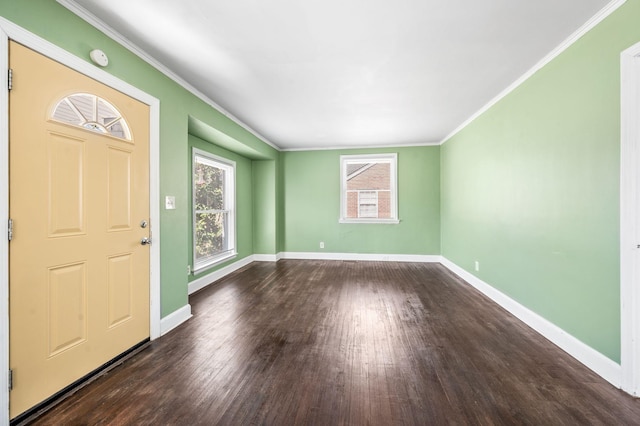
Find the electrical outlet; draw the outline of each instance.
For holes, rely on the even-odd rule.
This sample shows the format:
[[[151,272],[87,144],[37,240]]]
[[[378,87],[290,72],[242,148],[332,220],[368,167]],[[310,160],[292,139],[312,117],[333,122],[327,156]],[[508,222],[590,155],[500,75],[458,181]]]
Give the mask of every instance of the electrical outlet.
[[[479,261],[476,260],[475,263],[475,271],[479,271],[480,269],[480,265]]]
[[[191,275],[191,266],[189,265],[187,265],[187,275]]]
[[[320,249],[324,249],[325,247],[325,245],[323,241],[322,240],[319,244]]]

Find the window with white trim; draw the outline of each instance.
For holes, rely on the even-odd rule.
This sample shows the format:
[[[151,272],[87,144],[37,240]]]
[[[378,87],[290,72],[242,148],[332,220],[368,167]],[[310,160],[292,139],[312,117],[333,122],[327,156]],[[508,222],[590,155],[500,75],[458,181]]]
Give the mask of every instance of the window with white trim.
[[[108,134],[112,136],[131,141],[131,135],[128,124],[116,108],[108,101],[95,95],[87,93],[75,93],[60,100],[56,105],[53,111],[52,118],[57,121],[100,133]]]
[[[397,154],[346,155],[340,156],[341,168],[341,207],[340,222],[347,223],[398,223],[397,206]]]
[[[214,264],[230,258],[236,255],[235,244],[235,162],[221,158],[200,150],[194,149],[192,167],[193,191],[192,195],[193,203],[193,270],[197,271]]]

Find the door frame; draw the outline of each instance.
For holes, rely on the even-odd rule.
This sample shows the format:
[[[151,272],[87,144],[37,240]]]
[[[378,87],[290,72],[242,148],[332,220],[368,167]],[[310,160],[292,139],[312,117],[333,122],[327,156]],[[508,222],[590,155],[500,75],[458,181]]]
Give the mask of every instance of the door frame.
[[[9,243],[7,239],[9,211],[9,176],[8,172],[9,160],[9,93],[7,84],[9,61],[8,43],[10,39],[20,43],[40,53],[125,94],[149,106],[150,114],[149,169],[150,229],[153,234],[153,243],[150,247],[150,335],[151,340],[160,337],[160,315],[160,225],[159,164],[159,145],[160,103],[158,99],[119,79],[103,70],[26,30],[0,16],[0,103],[0,266],[0,425],[9,425],[9,324],[9,268],[8,264],[9,252]]]
[[[634,396],[640,396],[640,194],[640,130],[640,42],[621,53],[621,129],[620,198],[620,258],[621,334],[621,388]]]

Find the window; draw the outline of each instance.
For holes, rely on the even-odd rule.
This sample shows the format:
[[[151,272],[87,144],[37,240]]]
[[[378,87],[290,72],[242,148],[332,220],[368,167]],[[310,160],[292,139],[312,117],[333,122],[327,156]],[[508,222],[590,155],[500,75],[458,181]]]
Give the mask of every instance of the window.
[[[231,161],[217,157],[200,150],[193,149],[193,196],[193,246],[194,272],[206,267],[230,258],[236,255],[235,248],[235,163]]]
[[[398,223],[397,206],[397,154],[352,155],[344,155],[340,157],[341,165],[341,209],[340,222],[347,223]]]
[[[106,134],[126,140],[131,140],[131,135],[127,124],[118,111],[111,103],[95,95],[86,93],[75,93],[64,98],[57,103],[52,116],[54,120],[96,132]]]

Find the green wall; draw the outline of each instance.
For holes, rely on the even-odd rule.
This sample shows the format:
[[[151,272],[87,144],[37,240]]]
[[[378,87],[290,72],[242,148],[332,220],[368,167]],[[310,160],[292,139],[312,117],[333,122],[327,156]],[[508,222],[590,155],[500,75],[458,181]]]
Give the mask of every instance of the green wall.
[[[439,158],[440,146],[427,147],[411,147],[388,149],[307,151],[280,153],[283,158],[284,182],[284,251],[289,252],[366,253],[395,254],[413,254],[440,255],[440,167]],[[379,153],[398,152],[398,198],[399,224],[356,224],[338,223],[340,204],[340,155]],[[324,241],[325,249],[319,249],[319,241]]]
[[[0,15],[39,36],[89,62],[89,52],[96,47],[103,50],[110,58],[106,71],[159,99],[160,103],[160,185],[161,207],[160,225],[161,247],[161,309],[163,317],[188,304],[186,268],[189,262],[190,249],[189,238],[190,207],[189,192],[190,185],[188,137],[190,116],[195,116],[201,122],[244,147],[245,151],[256,157],[267,159],[277,159],[278,152],[210,106],[168,78],[151,66],[52,0],[32,0],[26,1],[0,0]],[[173,210],[164,210],[163,202],[166,195],[175,195],[177,208]]]
[[[285,196],[286,198],[285,187],[284,165],[283,160],[285,155],[281,152],[276,162],[276,204],[277,202],[276,211],[277,212],[276,223],[277,227],[276,232],[276,252],[280,253],[285,251],[285,224],[286,220],[285,213]]]
[[[442,252],[444,256],[615,361],[620,362],[619,217],[620,93],[620,53],[640,40],[640,1],[630,0],[585,36],[442,146]],[[480,270],[473,273],[475,260],[480,261]]]
[[[253,190],[256,203],[253,210],[254,222],[253,240],[255,253],[275,255],[277,250],[276,233],[277,229],[276,222],[277,218],[276,189],[276,163],[274,160],[268,161],[253,161],[252,167],[253,173]]]

